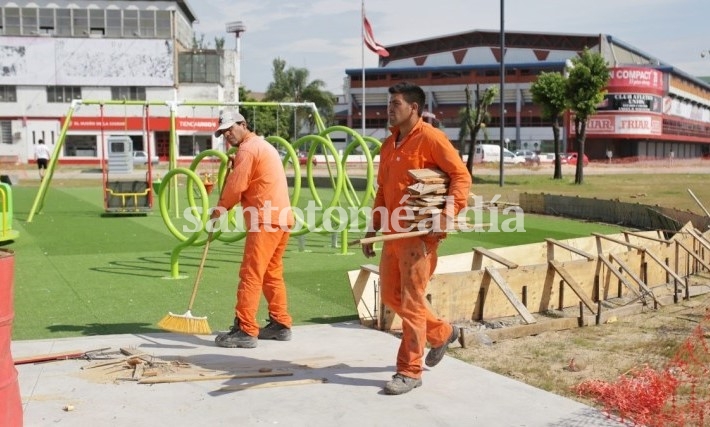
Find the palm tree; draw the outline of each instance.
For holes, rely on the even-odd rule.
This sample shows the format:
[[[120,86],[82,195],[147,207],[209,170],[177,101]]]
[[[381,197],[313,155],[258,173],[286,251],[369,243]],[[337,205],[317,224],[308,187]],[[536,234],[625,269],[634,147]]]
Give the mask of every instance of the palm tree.
[[[324,89],[325,81],[317,79],[309,82],[309,71],[304,68],[286,67],[286,61],[276,57],[273,62],[273,82],[269,84],[264,100],[276,102],[313,102],[316,106],[321,117],[325,123],[331,122],[334,115],[333,109],[335,101],[335,95]],[[292,127],[290,134],[296,139],[298,135],[298,131],[306,121],[312,132],[315,122],[311,114],[298,114],[298,110],[294,108],[290,115]]]

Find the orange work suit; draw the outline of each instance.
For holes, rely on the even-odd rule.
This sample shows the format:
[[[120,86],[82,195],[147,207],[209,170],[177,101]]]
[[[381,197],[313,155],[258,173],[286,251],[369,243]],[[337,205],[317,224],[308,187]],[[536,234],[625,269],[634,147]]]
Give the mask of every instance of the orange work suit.
[[[275,148],[261,137],[250,133],[239,145],[234,161],[233,169],[228,177],[217,205],[228,210],[241,203],[247,232],[243,258],[239,273],[240,279],[236,294],[235,316],[238,320],[240,329],[248,335],[258,336],[259,326],[256,316],[262,291],[268,304],[269,313],[272,319],[288,328],[292,327],[292,319],[287,310],[287,297],[285,283],[283,277],[283,257],[294,221],[289,198],[287,182],[279,154]]]
[[[434,347],[442,346],[451,335],[452,329],[448,322],[439,319],[429,310],[425,297],[426,288],[437,263],[438,238],[430,235],[385,241],[380,260],[380,282],[382,302],[402,317],[402,337],[397,358],[397,372],[410,378],[420,378],[422,374],[422,358],[427,341]],[[444,133],[420,119],[396,148],[395,143],[399,136],[399,128],[391,128],[392,133],[382,145],[377,180],[378,187],[373,208],[372,228],[387,234],[397,233],[396,226],[404,227],[402,219],[397,217],[397,208],[404,206],[403,196],[407,195],[407,187],[416,182],[407,172],[412,169],[437,168],[448,174],[450,180],[445,215],[453,218],[465,206],[472,182],[470,174]]]

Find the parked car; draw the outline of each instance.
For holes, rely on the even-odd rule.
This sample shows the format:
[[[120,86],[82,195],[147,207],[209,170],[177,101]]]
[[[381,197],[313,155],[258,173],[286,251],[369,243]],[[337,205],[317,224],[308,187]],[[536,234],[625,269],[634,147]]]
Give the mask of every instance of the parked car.
[[[499,145],[489,144],[478,144],[475,149],[474,156],[474,163],[478,163],[482,162],[487,163],[498,163],[500,160],[501,149]],[[525,163],[525,158],[518,156],[503,147],[503,161],[507,164],[520,164]]]
[[[535,165],[539,165],[540,163],[540,159],[537,153],[533,151],[529,150],[519,150],[515,152],[515,156],[516,155],[524,158],[526,164]]]
[[[550,163],[550,164],[554,163],[555,159],[555,153],[540,153],[538,156],[539,163]],[[561,163],[565,163],[566,161],[565,156],[561,154],[560,153]]]
[[[304,151],[300,151],[299,150],[298,155],[299,164],[303,166],[307,165],[308,159],[308,152]],[[312,165],[315,166],[317,165],[317,160],[316,162],[315,156],[312,160]]]
[[[526,163],[526,159],[524,157],[516,155],[516,154],[506,149],[504,149],[503,154],[503,160],[504,164],[522,164]]]
[[[577,163],[578,157],[577,153],[570,153],[566,158],[566,163],[570,165],[576,165]],[[583,166],[587,166],[589,162],[589,160],[586,154],[584,154],[583,159]]]
[[[133,165],[148,165],[148,156],[146,151],[133,151]],[[151,164],[155,165],[159,164],[159,158],[156,154],[151,157]]]

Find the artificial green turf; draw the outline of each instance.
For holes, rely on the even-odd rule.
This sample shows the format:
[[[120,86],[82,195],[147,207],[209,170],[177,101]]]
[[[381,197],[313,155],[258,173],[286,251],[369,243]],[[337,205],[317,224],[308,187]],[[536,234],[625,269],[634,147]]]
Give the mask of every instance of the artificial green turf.
[[[20,232],[18,240],[5,246],[15,252],[15,278],[13,340],[104,334],[159,332],[156,323],[169,312],[180,314],[185,313],[202,252],[202,248],[190,247],[182,252],[179,259],[180,279],[170,278],[170,253],[179,242],[167,229],[157,209],[145,216],[129,217],[103,217],[102,188],[53,186],[48,193],[41,213],[35,216],[31,224],[26,222],[37,187],[14,187],[14,229]],[[358,246],[349,248],[346,254],[332,244],[331,234],[311,233],[303,237],[304,250],[300,251],[299,237],[292,237],[284,259],[290,310],[296,324],[326,323],[358,318],[346,272],[358,269],[361,264],[377,263],[378,259],[365,259]],[[211,245],[197,298],[192,311],[194,315],[207,316],[213,329],[225,329],[232,323],[238,270],[242,254],[243,240],[232,244],[215,242]],[[524,218],[525,232],[472,232],[452,234],[443,242],[439,255],[467,252],[478,245],[489,248],[538,242],[548,238],[564,239],[585,236],[593,232],[609,233],[618,231],[616,227],[526,214]],[[263,320],[268,317],[263,300],[258,317]],[[333,194],[325,191],[318,195],[326,199]],[[307,191],[302,194],[303,202],[310,197]],[[499,215],[498,220],[503,221],[512,217]],[[363,237],[353,232],[348,239]],[[182,199],[179,206],[187,206]]]

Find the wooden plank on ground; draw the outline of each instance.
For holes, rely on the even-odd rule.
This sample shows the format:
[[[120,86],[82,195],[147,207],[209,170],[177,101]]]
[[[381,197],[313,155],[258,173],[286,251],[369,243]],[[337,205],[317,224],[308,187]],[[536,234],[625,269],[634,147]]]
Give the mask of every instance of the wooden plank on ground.
[[[589,296],[585,294],[581,287],[567,271],[562,264],[554,260],[550,260],[549,263],[575,293],[589,310],[596,315],[596,306],[594,302]]]
[[[290,376],[294,373],[287,371],[271,371],[269,372],[251,372],[236,374],[201,375],[176,375],[149,377],[142,378],[137,382],[140,384],[154,384],[165,383],[188,382],[201,381],[224,380],[251,378]]]
[[[496,269],[487,267],[486,272],[490,277],[498,286],[517,311],[528,324],[536,323],[536,319],[527,309],[524,305],[516,296],[510,288],[505,280]]]
[[[32,356],[22,357],[18,358],[14,358],[14,365],[17,365],[33,363],[61,360],[75,359],[83,357],[87,352],[82,350],[72,350],[70,351],[52,353],[40,354]]]
[[[254,389],[281,387],[302,385],[327,383],[329,381],[325,378],[320,378],[318,379],[304,379],[280,381],[252,384],[245,384],[230,386],[225,386],[215,391],[218,392],[226,392],[247,390]]]
[[[569,318],[561,318],[542,321],[532,324],[511,326],[497,329],[491,329],[483,331],[469,332],[464,332],[462,346],[467,347],[471,342],[477,342],[476,335],[483,332],[492,342],[497,342],[509,339],[520,338],[526,336],[537,335],[546,332],[565,330],[579,327],[579,319],[575,317]]]

